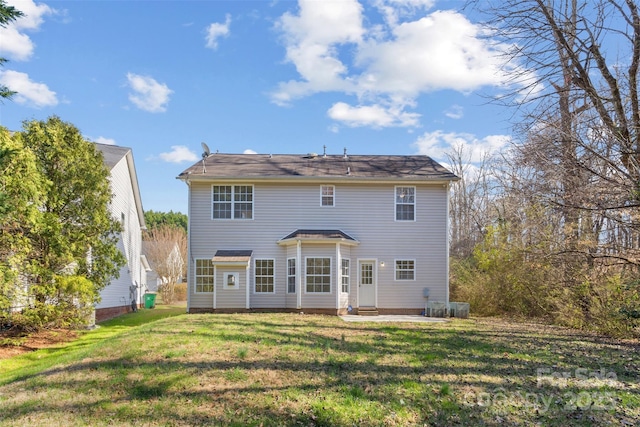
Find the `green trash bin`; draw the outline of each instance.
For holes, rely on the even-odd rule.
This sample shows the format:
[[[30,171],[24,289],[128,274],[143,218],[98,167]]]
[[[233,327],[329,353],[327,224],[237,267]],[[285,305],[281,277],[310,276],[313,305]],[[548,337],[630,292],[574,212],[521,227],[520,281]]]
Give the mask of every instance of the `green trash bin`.
[[[148,309],[155,308],[155,304],[156,294],[155,292],[144,293],[144,298],[145,308]]]

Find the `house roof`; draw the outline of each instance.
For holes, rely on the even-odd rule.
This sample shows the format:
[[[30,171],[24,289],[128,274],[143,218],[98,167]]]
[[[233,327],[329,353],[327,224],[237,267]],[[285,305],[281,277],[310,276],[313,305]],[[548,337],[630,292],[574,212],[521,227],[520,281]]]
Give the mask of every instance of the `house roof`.
[[[104,162],[110,170],[114,168],[117,163],[129,153],[131,149],[127,147],[122,147],[114,145],[95,143],[96,148],[102,152],[104,158]]]
[[[337,241],[354,245],[360,244],[357,240],[341,230],[315,229],[298,229],[284,237],[277,242],[280,244],[287,244],[295,242],[299,240],[309,242],[316,242],[325,243]]]
[[[249,262],[251,258],[252,254],[252,250],[217,250],[212,260],[215,263],[226,263],[245,262]]]
[[[113,145],[94,143],[96,148],[103,154],[104,162],[110,171],[124,158],[126,158],[128,168],[137,211],[139,219],[139,223],[142,229],[146,229],[146,225],[137,176],[132,150],[130,148]]]
[[[194,164],[179,175],[178,179],[186,180],[239,179],[302,179],[309,178],[354,180],[433,181],[449,181],[458,180],[457,176],[426,155],[325,155],[300,155],[278,154],[271,155],[255,154],[227,154],[215,153]]]

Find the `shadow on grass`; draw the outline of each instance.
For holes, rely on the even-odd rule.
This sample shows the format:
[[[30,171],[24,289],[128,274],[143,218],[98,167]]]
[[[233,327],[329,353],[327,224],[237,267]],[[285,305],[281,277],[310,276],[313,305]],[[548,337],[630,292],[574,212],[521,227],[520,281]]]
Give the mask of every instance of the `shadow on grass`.
[[[100,323],[96,329],[81,332],[80,336],[76,339],[56,346],[40,349],[8,359],[0,360],[0,385],[25,378],[57,364],[69,362],[75,360],[79,354],[90,354],[94,347],[101,344],[107,339],[142,325],[151,323],[162,319],[181,315],[185,313],[185,307],[181,306],[160,305],[153,309],[141,309],[136,312],[126,314]]]

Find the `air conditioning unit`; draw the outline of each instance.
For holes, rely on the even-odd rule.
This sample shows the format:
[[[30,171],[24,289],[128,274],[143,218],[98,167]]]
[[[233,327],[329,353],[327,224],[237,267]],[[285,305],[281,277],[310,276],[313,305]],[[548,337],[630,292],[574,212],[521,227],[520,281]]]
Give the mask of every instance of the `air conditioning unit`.
[[[449,302],[449,315],[452,317],[461,318],[465,318],[465,319],[469,317],[469,307],[470,307],[469,303],[463,302]]]
[[[426,305],[425,312],[425,316],[430,317],[445,317],[447,313],[447,307],[445,302],[437,301],[428,301]]]

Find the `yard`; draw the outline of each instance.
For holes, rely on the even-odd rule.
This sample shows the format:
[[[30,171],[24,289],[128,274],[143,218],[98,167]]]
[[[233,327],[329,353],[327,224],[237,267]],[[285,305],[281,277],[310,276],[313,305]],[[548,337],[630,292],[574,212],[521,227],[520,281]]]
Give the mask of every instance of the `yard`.
[[[347,323],[337,317],[289,314],[183,315],[135,324],[135,315],[83,334],[64,348],[51,348],[0,361],[0,426],[33,425],[256,425],[346,426],[557,425],[637,425],[640,415],[640,355],[638,343],[614,341],[556,327],[488,319],[453,320],[445,324],[413,323]]]

